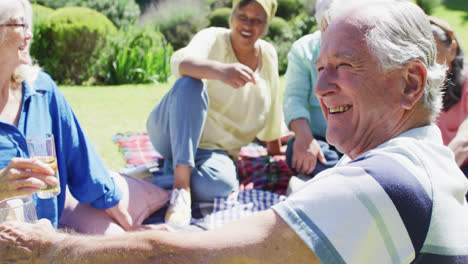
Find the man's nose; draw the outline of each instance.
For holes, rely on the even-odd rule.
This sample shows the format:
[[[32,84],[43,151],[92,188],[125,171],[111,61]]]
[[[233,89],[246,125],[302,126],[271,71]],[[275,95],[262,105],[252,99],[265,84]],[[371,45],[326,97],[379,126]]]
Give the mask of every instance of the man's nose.
[[[337,88],[337,86],[335,82],[336,80],[336,71],[333,67],[329,66],[328,66],[320,70],[316,86],[314,90],[314,94],[318,97],[322,97],[329,93],[330,93],[334,92]]]

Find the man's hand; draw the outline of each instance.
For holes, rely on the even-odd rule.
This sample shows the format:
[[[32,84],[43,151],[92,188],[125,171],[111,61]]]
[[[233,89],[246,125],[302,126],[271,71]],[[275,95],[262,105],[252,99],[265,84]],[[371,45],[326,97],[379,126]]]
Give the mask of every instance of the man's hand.
[[[49,221],[45,219],[42,219],[35,224],[15,222],[7,222],[0,224],[0,264],[7,263],[47,263],[47,256],[52,250],[54,245],[58,244],[64,238],[64,234],[57,233]]]
[[[58,182],[54,176],[54,172],[49,166],[37,159],[12,158],[8,166],[0,171],[0,200],[16,196],[35,194],[39,189],[47,187],[47,184],[52,185],[56,185]]]
[[[122,200],[119,203],[113,207],[106,209],[105,212],[120,225],[123,229],[127,231],[131,231],[135,230],[134,224],[132,219]]]

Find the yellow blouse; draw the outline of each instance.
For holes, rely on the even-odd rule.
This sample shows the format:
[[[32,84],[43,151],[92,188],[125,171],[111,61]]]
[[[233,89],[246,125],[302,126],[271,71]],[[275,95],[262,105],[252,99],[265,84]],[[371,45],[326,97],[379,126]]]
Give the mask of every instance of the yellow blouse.
[[[280,105],[280,92],[276,49],[269,43],[260,39],[261,63],[255,72],[256,84],[248,83],[244,86],[236,89],[220,81],[214,80],[204,80],[209,98],[209,107],[207,113],[207,118],[198,148],[213,150],[226,150],[232,157],[237,158],[240,148],[248,144],[256,137],[263,141],[271,141],[281,137],[281,125],[282,119]],[[172,73],[176,78],[180,78],[179,67],[180,62],[187,57],[208,59],[226,63],[239,63],[231,46],[229,29],[212,27],[203,30],[196,34],[188,45],[174,53],[171,59],[171,65]]]

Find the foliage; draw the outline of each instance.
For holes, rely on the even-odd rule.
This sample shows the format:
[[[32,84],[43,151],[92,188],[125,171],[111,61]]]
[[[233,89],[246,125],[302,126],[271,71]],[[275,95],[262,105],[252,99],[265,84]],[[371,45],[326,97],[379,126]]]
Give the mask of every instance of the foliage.
[[[275,37],[277,38],[271,40],[269,39],[265,39],[269,42],[274,46],[277,52],[278,58],[278,69],[279,75],[283,75],[286,72],[288,60],[287,61],[287,56],[289,52],[291,46],[292,40],[290,39],[284,39],[279,37]]]
[[[152,3],[156,1],[152,0],[135,0],[136,2],[139,6],[141,11],[144,12],[145,9],[151,6]]]
[[[151,83],[152,82],[166,82],[170,72],[170,66],[169,59],[172,53],[172,47],[168,45],[163,35],[152,27],[147,26],[143,27],[133,26],[125,30],[121,30],[108,41],[106,46],[102,51],[99,61],[93,69],[98,82],[109,84]]]
[[[164,1],[160,1],[157,6],[153,7],[142,17],[141,22],[151,24],[162,32],[167,40],[172,45],[175,50],[185,47],[196,33],[207,26],[207,19],[209,10],[207,5],[201,4],[203,0],[166,0]]]
[[[304,2],[300,0],[277,0],[278,4],[278,7],[276,12],[276,16],[288,20],[290,19],[299,13],[304,7]]]
[[[271,20],[268,31],[267,36],[270,39],[274,39],[278,37],[285,38],[292,38],[292,32],[291,28],[287,22],[283,19],[279,17],[275,17]]]
[[[287,55],[289,51],[291,43],[294,41],[291,28],[287,22],[283,19],[279,17],[274,17],[270,24],[268,33],[265,39],[274,45],[277,51],[278,55],[278,64],[279,74],[284,74],[286,70],[287,66]]]
[[[36,53],[33,55],[51,76],[59,83],[70,83],[79,84],[85,81],[89,78],[89,67],[94,64],[97,59],[98,52],[104,45],[108,36],[115,33],[116,29],[112,22],[102,14],[94,10],[82,7],[69,7],[58,9],[40,25],[40,29],[43,41],[40,42],[36,48]]]
[[[224,7],[216,9],[212,12],[209,18],[209,25],[215,27],[222,27],[229,28],[229,20],[232,10],[231,8]]]
[[[32,4],[33,12],[34,24],[42,24],[45,19],[51,15],[54,10],[51,8],[38,4]]]
[[[232,8],[232,0],[209,0],[208,3],[209,6],[211,10],[215,10],[219,8],[227,7],[228,8]]]
[[[298,16],[294,17],[290,22],[292,26],[292,31],[293,39],[296,40],[303,36],[311,33],[317,30],[317,24],[314,16],[305,12],[301,12]]]
[[[39,3],[52,8],[56,8],[76,6],[87,7],[95,10],[102,13],[110,19],[118,28],[122,27],[126,27],[130,25],[135,23],[138,19],[141,13],[138,4],[133,0],[35,0],[35,2]]]
[[[55,11],[53,9],[37,4],[32,4],[34,21],[33,22],[33,34],[34,38],[32,40],[30,48],[30,52],[35,59],[35,55],[41,52],[42,48],[46,46],[46,41],[41,30],[43,22]]]
[[[416,3],[423,9],[426,14],[432,14],[434,8],[441,4],[441,0],[416,0]]]

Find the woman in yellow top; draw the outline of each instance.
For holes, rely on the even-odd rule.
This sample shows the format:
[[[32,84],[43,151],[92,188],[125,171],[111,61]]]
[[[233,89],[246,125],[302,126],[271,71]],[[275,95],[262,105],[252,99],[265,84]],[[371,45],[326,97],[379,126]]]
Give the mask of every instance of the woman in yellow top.
[[[266,34],[270,20],[274,16],[277,5],[276,0],[234,0],[229,29],[221,28],[208,28],[197,33],[188,45],[174,53],[171,59],[172,74],[178,79],[172,88],[150,114],[147,124],[147,130],[153,145],[163,156],[166,160],[165,166],[170,164],[174,169],[174,182],[171,203],[166,214],[166,222],[179,225],[188,225],[191,218],[191,198],[195,201],[211,201],[216,197],[224,197],[238,188],[238,183],[235,164],[240,148],[252,141],[255,137],[267,142],[269,152],[274,154],[279,152],[279,140],[281,133],[280,93],[276,51],[273,46],[260,38]]]

